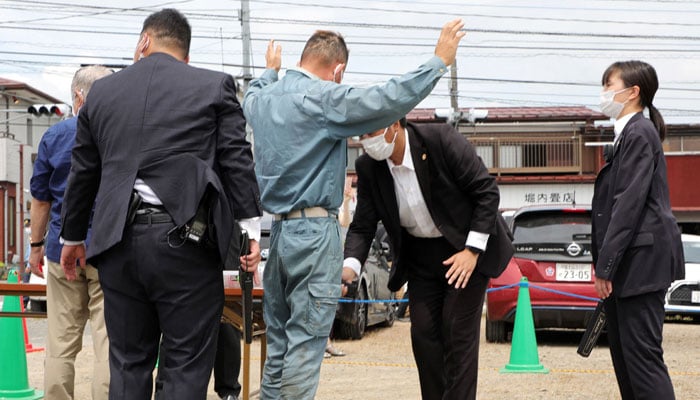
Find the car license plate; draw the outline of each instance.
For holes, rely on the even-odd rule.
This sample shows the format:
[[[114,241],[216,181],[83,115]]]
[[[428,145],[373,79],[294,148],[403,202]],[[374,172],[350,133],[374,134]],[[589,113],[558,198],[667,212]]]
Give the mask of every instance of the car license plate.
[[[700,291],[692,291],[691,294],[691,302],[694,303],[700,303]]]
[[[579,264],[557,263],[556,266],[556,281],[568,281],[583,282],[591,280],[591,266],[588,264]]]

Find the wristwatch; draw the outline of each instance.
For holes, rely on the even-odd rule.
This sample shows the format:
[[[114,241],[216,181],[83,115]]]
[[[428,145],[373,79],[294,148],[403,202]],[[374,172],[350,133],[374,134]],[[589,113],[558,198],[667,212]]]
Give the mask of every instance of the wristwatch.
[[[37,242],[30,242],[30,247],[40,247],[44,245],[45,244],[45,240],[43,238],[41,241]]]

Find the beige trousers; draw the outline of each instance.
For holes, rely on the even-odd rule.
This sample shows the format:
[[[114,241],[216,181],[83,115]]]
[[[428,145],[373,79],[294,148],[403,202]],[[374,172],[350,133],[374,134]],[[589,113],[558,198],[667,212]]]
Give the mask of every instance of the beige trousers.
[[[97,269],[90,265],[83,269],[79,268],[77,280],[68,281],[59,263],[49,262],[46,275],[47,283],[47,312],[48,328],[45,366],[45,400],[70,400],[74,399],[75,360],[82,347],[83,332],[87,321],[89,320],[94,350],[94,372],[92,378],[92,400],[108,400],[109,380],[109,347],[104,318],[104,306],[103,295],[99,282]]]

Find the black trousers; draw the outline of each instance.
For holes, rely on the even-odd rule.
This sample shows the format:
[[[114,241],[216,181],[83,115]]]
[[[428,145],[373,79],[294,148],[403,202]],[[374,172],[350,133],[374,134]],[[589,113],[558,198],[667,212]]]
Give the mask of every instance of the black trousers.
[[[241,355],[241,332],[228,323],[221,323],[219,330],[214,368],[214,388],[217,394],[221,397],[228,395],[239,396],[242,387],[238,381],[240,371]]]
[[[448,284],[445,275],[448,269],[441,263],[457,252],[444,238],[426,239],[417,238],[404,234],[402,259],[407,261],[412,348],[418,368],[421,390],[423,400],[476,399],[480,326],[485,291],[488,281],[487,277],[475,271],[471,276],[465,289],[456,289]]]
[[[162,334],[163,353],[159,365],[159,379],[163,385],[158,397],[165,399],[205,400],[215,356],[217,338],[224,301],[223,282],[218,252],[185,242],[179,248],[168,245],[167,232],[173,227],[172,223],[155,224],[134,224],[126,228],[121,242],[99,257],[98,264],[101,285],[104,293],[105,320],[110,343],[110,399],[139,400],[151,399],[153,390],[152,375]]]
[[[228,395],[240,396],[241,386],[238,379],[240,373],[241,351],[241,333],[230,324],[222,322],[219,328],[215,361],[214,366],[214,389],[218,395],[222,398]],[[158,372],[155,379],[155,397],[157,400],[164,399],[161,393],[164,385],[159,365]],[[164,357],[164,350],[160,349],[160,357]]]
[[[607,334],[614,368],[621,395],[623,400],[671,400],[675,399],[672,383],[663,359],[662,340],[663,323],[665,314],[664,307],[664,298],[666,290],[625,298],[619,298],[612,296],[605,300],[605,308],[608,320]]]

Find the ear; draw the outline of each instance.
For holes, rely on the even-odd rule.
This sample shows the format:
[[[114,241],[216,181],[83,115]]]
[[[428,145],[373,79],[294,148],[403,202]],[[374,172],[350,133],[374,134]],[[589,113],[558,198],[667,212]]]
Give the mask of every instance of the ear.
[[[84,95],[82,90],[75,90],[74,93],[74,98],[73,105],[74,113],[77,115],[78,110],[84,105],[85,100]]]
[[[630,91],[631,91],[629,99],[631,100],[634,99],[639,99],[640,97],[640,87],[636,85],[635,85],[633,86],[632,86]]]
[[[135,49],[133,61],[136,62],[143,56],[146,56],[145,52],[150,45],[150,38],[147,32],[143,32]]]
[[[340,84],[342,82],[346,63],[341,63],[336,66],[334,72],[334,76],[337,80],[335,81]]]
[[[142,39],[141,47],[141,51],[144,52],[147,50],[150,45],[150,37],[148,33],[146,32],[144,32]]]

